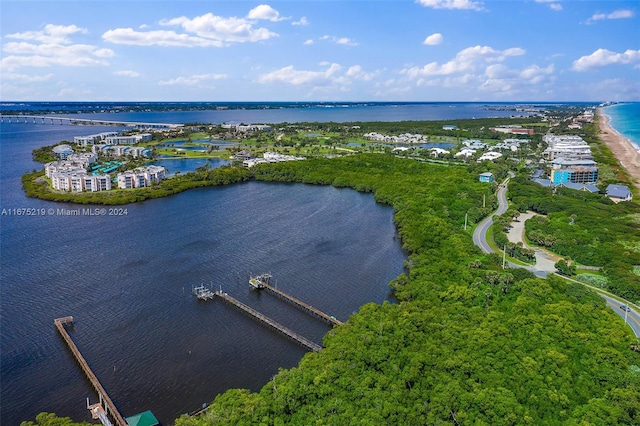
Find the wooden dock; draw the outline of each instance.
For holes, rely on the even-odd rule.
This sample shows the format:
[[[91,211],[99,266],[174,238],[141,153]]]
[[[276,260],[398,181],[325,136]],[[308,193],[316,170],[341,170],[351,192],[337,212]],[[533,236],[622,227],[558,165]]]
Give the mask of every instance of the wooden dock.
[[[73,317],[71,316],[59,318],[54,320],[54,324],[65,341],[85,374],[98,394],[100,400],[100,404],[104,403],[104,410],[106,414],[110,415],[115,422],[117,426],[128,426],[128,424],[119,412],[114,404],[80,352],[65,329],[65,324],[73,323]]]
[[[321,351],[322,347],[319,345],[292,331],[255,310],[225,293],[216,290],[215,295],[219,297],[225,301],[241,310],[250,316],[289,338],[295,342],[308,349],[317,352]]]
[[[263,274],[259,276],[250,278],[250,285],[254,288],[259,290],[264,289],[277,297],[290,303],[300,309],[326,322],[331,325],[338,326],[344,323],[335,318],[292,296],[270,285],[270,274]]]

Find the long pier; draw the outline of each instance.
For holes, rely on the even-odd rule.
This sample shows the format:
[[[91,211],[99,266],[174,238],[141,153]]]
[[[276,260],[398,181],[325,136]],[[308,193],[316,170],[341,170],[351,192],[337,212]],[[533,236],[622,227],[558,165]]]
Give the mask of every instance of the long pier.
[[[111,399],[108,395],[105,390],[72,340],[65,328],[65,324],[72,323],[74,321],[72,316],[59,318],[54,320],[54,324],[65,341],[85,374],[98,394],[101,405],[104,401],[105,409],[104,407],[105,412],[111,416],[115,422],[117,426],[128,426],[128,424],[119,412]]]
[[[136,128],[137,129],[174,129],[182,126],[181,124],[167,123],[134,122],[92,119],[88,119],[65,117],[60,117],[52,115],[45,116],[27,115],[0,115],[0,123],[4,123],[6,119],[7,123],[38,124],[81,125],[119,126]]]
[[[250,279],[250,285],[256,289],[264,289],[277,297],[290,303],[302,310],[326,322],[331,325],[338,326],[344,323],[335,318],[304,302],[274,287],[269,284],[270,274],[264,274]]]
[[[250,307],[221,291],[216,291],[215,295],[246,313],[256,319],[289,338],[295,342],[308,349],[317,352],[322,350],[321,346],[290,330],[287,328],[276,322]]]

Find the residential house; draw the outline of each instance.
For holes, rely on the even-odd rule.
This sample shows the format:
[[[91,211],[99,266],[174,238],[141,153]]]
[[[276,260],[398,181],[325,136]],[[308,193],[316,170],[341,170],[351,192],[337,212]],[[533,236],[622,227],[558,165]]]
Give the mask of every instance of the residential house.
[[[616,203],[622,201],[632,201],[633,196],[628,186],[623,185],[611,184],[606,187],[606,196]]]

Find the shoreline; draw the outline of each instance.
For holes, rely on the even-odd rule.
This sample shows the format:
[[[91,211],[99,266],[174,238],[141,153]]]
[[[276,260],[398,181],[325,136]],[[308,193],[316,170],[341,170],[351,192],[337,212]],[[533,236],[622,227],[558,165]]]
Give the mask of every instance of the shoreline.
[[[627,138],[623,136],[610,125],[610,117],[605,113],[603,107],[597,109],[599,120],[599,134],[600,138],[608,147],[621,165],[632,179],[632,185],[640,192],[640,153],[637,147]]]

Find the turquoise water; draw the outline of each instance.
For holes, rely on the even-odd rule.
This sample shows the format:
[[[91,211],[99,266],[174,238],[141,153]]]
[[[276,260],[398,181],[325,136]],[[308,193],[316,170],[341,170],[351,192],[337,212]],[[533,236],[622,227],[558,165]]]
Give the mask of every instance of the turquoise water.
[[[622,135],[627,138],[640,150],[640,102],[612,105],[614,106],[606,107],[604,111],[611,119],[610,123],[613,128]]]

